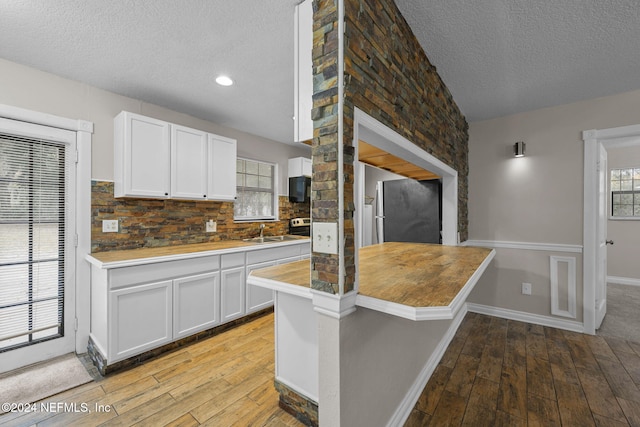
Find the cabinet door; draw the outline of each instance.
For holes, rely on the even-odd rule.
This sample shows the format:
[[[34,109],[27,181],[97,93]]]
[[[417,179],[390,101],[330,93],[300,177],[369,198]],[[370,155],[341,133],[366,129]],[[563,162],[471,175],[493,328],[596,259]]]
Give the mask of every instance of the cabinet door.
[[[312,177],[312,160],[309,158],[302,158],[302,175],[305,176]]]
[[[208,154],[209,176],[207,192],[207,198],[211,200],[222,200],[231,201],[235,199],[236,195],[236,169],[237,155],[236,140],[215,135],[209,134]]]
[[[312,0],[307,0],[295,7],[294,28],[295,33],[294,42],[294,110],[295,114],[294,127],[294,141],[299,142],[309,140],[313,138],[313,121],[311,117],[311,112],[313,104],[313,72],[312,59],[313,37],[313,17]]]
[[[223,323],[240,317],[245,314],[245,272],[244,267],[238,267],[221,271],[221,317]]]
[[[173,280],[173,339],[175,340],[215,326],[220,323],[220,310],[219,306],[220,296],[219,272],[213,272]]]
[[[143,352],[172,341],[172,280],[159,282],[116,290],[110,292],[109,349],[108,362],[111,363]]]
[[[127,112],[122,112],[114,119],[114,182],[115,197],[130,196],[156,198],[168,198],[170,189],[170,144],[169,123]]]
[[[196,130],[175,125],[171,125],[171,198],[192,199],[207,199],[207,133]]]
[[[273,290],[253,285],[247,284],[246,309],[247,314],[272,306],[274,301]],[[247,266],[247,276],[254,270],[271,266],[276,265],[277,261],[266,262]]]

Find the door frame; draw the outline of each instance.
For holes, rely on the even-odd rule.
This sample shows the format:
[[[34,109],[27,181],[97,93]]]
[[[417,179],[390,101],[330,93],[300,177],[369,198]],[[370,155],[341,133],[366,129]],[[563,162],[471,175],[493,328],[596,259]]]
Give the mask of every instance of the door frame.
[[[76,243],[74,276],[76,281],[72,285],[75,289],[75,317],[73,324],[75,323],[75,352],[79,354],[87,352],[87,347],[90,329],[90,286],[91,280],[90,265],[84,258],[91,253],[91,153],[92,135],[94,131],[94,124],[88,121],[71,119],[3,104],[0,104],[0,118],[13,120],[75,132],[76,136],[76,173],[75,186],[70,189],[70,193],[75,197],[75,237]],[[40,360],[22,360],[23,365],[41,361]],[[45,360],[49,355],[42,353],[38,359]]]
[[[598,286],[606,286],[606,282],[598,284],[596,267],[601,260],[598,254],[598,230],[607,224],[600,224],[597,209],[598,195],[601,190],[598,178],[598,163],[600,148],[609,149],[607,148],[640,145],[640,124],[613,128],[587,130],[582,132],[582,137],[584,144],[584,194],[583,227],[583,312],[584,333],[595,335],[597,317],[596,297]],[[603,220],[608,221],[608,214]],[[608,178],[604,184],[607,185]]]
[[[355,262],[358,266],[358,248],[362,247],[364,233],[363,229],[364,225],[364,163],[358,161],[358,140],[364,140],[369,144],[432,172],[442,177],[442,245],[456,246],[459,242],[458,229],[458,172],[454,169],[416,145],[398,133],[356,107],[354,111],[353,145],[354,149],[354,201],[356,208],[354,219],[355,239]],[[356,268],[356,292],[359,286],[358,268]]]

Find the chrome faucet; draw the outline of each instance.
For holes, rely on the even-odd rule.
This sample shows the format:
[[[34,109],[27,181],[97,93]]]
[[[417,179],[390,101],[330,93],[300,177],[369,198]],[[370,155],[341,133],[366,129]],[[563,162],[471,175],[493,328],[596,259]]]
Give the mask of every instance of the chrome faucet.
[[[262,238],[263,238],[263,234],[265,226],[265,224],[260,224],[260,233],[259,237]]]

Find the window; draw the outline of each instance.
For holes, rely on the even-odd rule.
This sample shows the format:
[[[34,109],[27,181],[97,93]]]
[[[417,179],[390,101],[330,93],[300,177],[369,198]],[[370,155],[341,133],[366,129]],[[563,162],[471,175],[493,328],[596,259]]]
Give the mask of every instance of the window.
[[[615,218],[640,218],[640,168],[623,168],[619,169],[611,169],[610,181],[611,189],[611,215]]]
[[[238,158],[237,163],[237,198],[234,204],[234,220],[272,220],[276,219],[277,207],[277,196],[275,179],[277,175],[277,168],[274,164],[246,159]]]
[[[65,145],[47,141],[0,134],[0,330],[0,352],[63,336],[64,302],[65,207],[66,167]]]

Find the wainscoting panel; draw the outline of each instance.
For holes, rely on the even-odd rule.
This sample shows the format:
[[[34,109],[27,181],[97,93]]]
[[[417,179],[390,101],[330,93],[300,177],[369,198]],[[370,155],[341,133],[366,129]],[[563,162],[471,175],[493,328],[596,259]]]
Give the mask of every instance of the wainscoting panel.
[[[572,257],[550,256],[550,273],[551,295],[551,311],[553,315],[576,319],[576,258]]]

